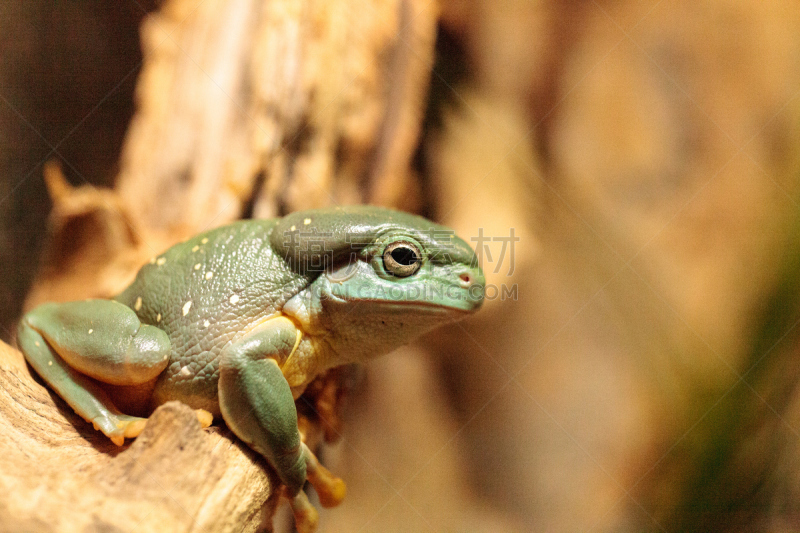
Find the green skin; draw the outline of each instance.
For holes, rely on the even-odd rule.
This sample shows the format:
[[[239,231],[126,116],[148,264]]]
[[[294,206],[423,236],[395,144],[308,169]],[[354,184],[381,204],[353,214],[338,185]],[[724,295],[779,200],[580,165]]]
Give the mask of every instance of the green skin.
[[[116,405],[132,405],[126,409],[145,413],[168,400],[177,400],[222,417],[235,434],[268,459],[293,496],[300,491],[306,478],[306,457],[299,437],[294,400],[317,374],[331,367],[379,356],[442,324],[462,318],[480,307],[484,292],[484,278],[472,249],[450,230],[417,216],[368,205],[297,212],[280,219],[243,221],[209,231],[171,248],[142,268],[133,283],[114,299],[44,304],[24,316],[18,328],[18,344],[33,368],[75,411],[108,436],[122,439],[128,426],[144,419],[121,412]],[[401,249],[394,264],[386,247],[399,242]],[[420,255],[402,256],[409,243],[417,247]]]

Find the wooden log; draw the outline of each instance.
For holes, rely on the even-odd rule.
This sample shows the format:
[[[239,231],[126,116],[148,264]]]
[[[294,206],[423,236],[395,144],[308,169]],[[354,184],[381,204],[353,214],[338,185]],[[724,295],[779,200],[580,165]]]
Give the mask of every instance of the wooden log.
[[[264,467],[263,459],[236,438],[223,426],[202,430],[193,410],[178,402],[170,402],[157,409],[138,438],[120,448],[78,416],[59,398],[31,376],[20,353],[0,342],[0,494],[0,531],[164,531],[187,532],[218,531],[255,531],[270,524],[264,520],[274,512],[278,499],[277,478]]]

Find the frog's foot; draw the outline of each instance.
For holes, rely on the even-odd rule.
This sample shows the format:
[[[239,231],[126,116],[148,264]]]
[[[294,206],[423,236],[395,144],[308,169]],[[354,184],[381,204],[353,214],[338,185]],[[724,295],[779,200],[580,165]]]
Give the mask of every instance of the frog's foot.
[[[346,484],[321,465],[316,457],[310,450],[305,443],[301,443],[301,449],[306,463],[306,478],[314,487],[318,495],[322,507],[332,507],[338,505],[346,495]],[[315,533],[319,519],[318,512],[310,502],[306,494],[301,489],[294,497],[286,486],[284,494],[288,499],[294,516],[296,530],[300,533]]]
[[[101,417],[91,421],[95,429],[103,432],[113,442],[119,446],[124,445],[125,438],[136,438],[143,430],[148,419],[144,418],[121,414],[113,415],[114,421],[109,416]],[[198,420],[202,428],[206,428],[210,426],[213,421],[213,415],[209,412],[203,409],[196,409],[195,412]]]
[[[304,443],[303,446],[306,459],[307,478],[314,488],[318,495],[321,505],[327,508],[336,506],[340,504],[346,494],[346,485],[342,479],[337,477],[321,464],[316,457]]]
[[[210,412],[203,409],[196,409],[195,412],[198,420],[202,428],[206,428],[210,426],[213,422],[213,416]]]
[[[319,519],[318,513],[307,497],[305,493],[301,490],[295,497],[288,496],[291,509],[293,513],[295,521],[295,527],[298,533],[315,533]]]
[[[124,445],[125,438],[135,438],[142,432],[148,419],[122,414],[110,414],[96,418],[91,421],[95,430],[99,430],[108,437],[112,442],[118,446]]]

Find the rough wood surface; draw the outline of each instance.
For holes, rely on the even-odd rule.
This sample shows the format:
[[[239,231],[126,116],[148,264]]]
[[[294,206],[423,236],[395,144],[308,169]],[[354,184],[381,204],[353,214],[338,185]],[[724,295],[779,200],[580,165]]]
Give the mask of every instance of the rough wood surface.
[[[138,438],[119,448],[80,418],[62,401],[31,376],[20,353],[0,342],[0,494],[0,531],[163,531],[186,532],[219,531],[256,531],[277,505],[276,479],[267,473],[260,458],[231,434],[224,426],[202,430],[192,409],[177,402],[170,402],[157,409]]]
[[[257,217],[273,216],[281,212],[336,203],[376,203],[412,206],[416,194],[407,168],[416,144],[431,69],[437,5],[427,0],[358,1],[284,0],[221,0],[214,2],[172,0],[143,23],[142,38],[146,60],[138,87],[138,110],[128,133],[117,184],[123,201],[145,224],[157,228],[191,233],[241,217],[247,210]]]

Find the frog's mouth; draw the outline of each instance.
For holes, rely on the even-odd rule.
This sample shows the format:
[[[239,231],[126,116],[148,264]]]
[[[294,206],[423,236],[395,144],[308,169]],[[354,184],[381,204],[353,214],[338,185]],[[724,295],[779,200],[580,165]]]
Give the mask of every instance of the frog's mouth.
[[[419,290],[414,290],[414,287],[392,287],[387,291],[363,287],[352,287],[345,284],[331,284],[328,296],[331,300],[352,305],[364,304],[368,306],[378,306],[384,309],[390,309],[394,308],[406,312],[413,310],[418,310],[423,313],[447,313],[468,314],[476,311],[481,307],[483,300],[483,293],[481,289],[479,298],[470,297],[469,291],[456,286],[452,286],[448,296],[443,296],[444,291],[431,295]],[[387,293],[389,297],[380,297]]]
[[[409,302],[378,299],[363,299],[334,296],[337,301],[354,305],[364,304],[368,306],[373,305],[391,309],[392,308],[401,309],[405,311],[417,309],[420,311],[428,313],[437,313],[454,312],[462,314],[470,314],[472,310],[456,307],[449,305],[430,302],[418,301],[407,301]]]

